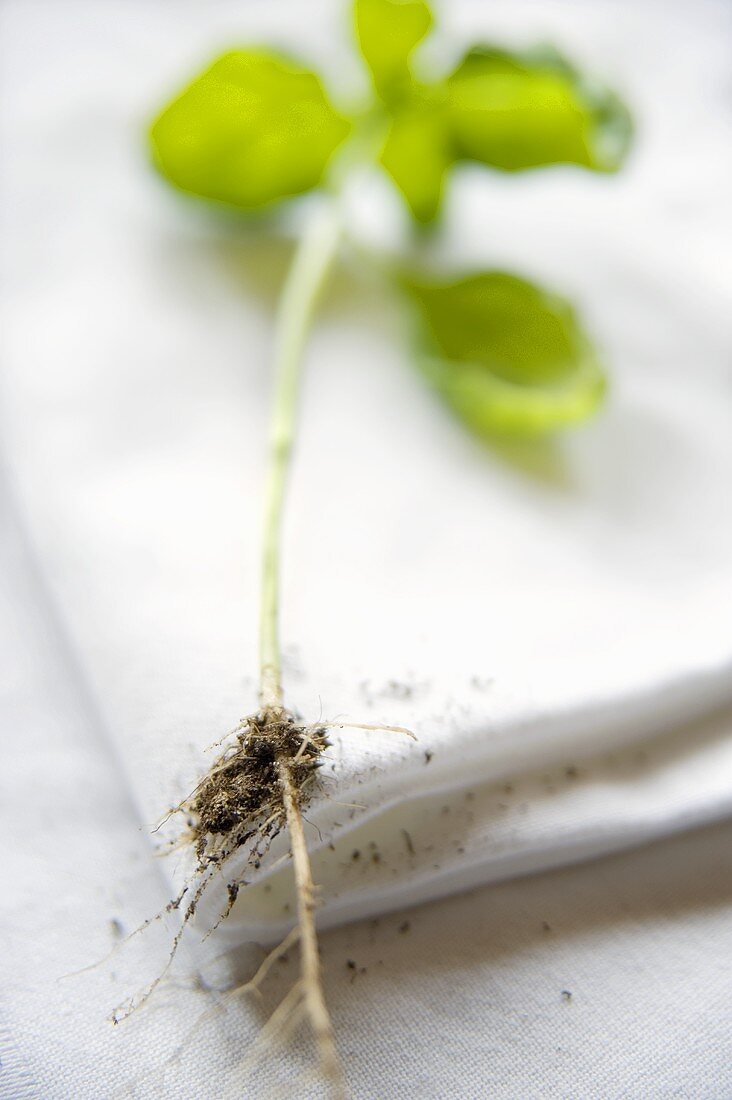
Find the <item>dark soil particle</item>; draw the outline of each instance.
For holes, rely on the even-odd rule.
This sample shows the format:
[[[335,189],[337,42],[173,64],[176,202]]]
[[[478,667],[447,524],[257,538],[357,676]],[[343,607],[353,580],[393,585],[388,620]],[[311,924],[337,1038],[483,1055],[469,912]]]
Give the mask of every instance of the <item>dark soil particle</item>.
[[[387,685],[383,694],[395,699],[408,699],[412,697],[414,689],[411,685],[394,680],[390,680]]]

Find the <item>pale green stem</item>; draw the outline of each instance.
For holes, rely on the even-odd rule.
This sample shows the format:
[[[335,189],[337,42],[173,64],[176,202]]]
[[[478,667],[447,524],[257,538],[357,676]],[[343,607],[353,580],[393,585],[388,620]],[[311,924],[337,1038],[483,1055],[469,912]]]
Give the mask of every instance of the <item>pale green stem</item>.
[[[275,384],[270,426],[268,466],[265,494],[260,623],[260,703],[263,708],[279,708],[283,706],[279,628],[280,552],[283,507],[294,438],[302,356],[318,295],[337,252],[342,229],[339,213],[334,202],[328,201],[324,207],[312,214],[303,233],[284,286],[277,318],[274,360]]]

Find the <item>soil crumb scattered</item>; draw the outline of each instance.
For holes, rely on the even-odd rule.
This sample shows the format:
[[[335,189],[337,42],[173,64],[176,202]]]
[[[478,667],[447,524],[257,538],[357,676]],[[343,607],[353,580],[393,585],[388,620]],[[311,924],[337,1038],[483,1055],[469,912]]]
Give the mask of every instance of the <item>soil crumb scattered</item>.
[[[572,1000],[572,995],[571,991],[567,990],[561,990],[561,997],[563,1001],[568,1002]]]
[[[392,679],[387,684],[383,692],[386,697],[397,699],[410,699],[414,693],[414,689],[412,685]]]

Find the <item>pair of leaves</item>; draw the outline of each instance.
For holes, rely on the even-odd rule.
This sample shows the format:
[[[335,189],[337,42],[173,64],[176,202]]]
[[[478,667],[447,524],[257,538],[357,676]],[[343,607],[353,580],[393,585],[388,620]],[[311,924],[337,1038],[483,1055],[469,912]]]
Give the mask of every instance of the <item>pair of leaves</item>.
[[[457,162],[474,161],[506,172],[565,162],[604,172],[617,170],[629,143],[629,114],[614,94],[581,75],[557,53],[548,49],[519,54],[487,46],[472,48],[449,76],[427,83],[414,76],[414,53],[433,27],[432,13],[424,0],[355,0],[355,32],[376,93],[367,117],[371,128],[376,118],[384,134],[378,160],[401,191],[416,222],[430,223],[439,213],[447,173]],[[160,172],[180,190],[253,212],[326,183],[333,155],[359,128],[359,120],[346,118],[330,101],[317,75],[296,61],[265,49],[226,52],[199,76],[158,116],[150,131],[154,160]],[[422,319],[422,361],[437,388],[468,425],[481,434],[497,431],[531,434],[584,418],[602,398],[603,378],[591,349],[567,304],[519,279],[489,272],[451,285],[403,282]]]
[[[554,164],[573,164],[598,171],[610,172],[619,169],[630,138],[630,118],[621,101],[608,89],[581,76],[566,59],[549,47],[515,54],[488,45],[472,48],[449,77],[426,84],[414,79],[411,55],[433,25],[429,9],[421,0],[396,3],[392,0],[357,0],[356,23],[361,50],[370,69],[375,89],[392,120],[381,154],[381,163],[401,190],[417,222],[430,223],[439,213],[446,174],[455,162],[473,161],[508,172]],[[390,15],[397,31],[388,37],[380,32]]]

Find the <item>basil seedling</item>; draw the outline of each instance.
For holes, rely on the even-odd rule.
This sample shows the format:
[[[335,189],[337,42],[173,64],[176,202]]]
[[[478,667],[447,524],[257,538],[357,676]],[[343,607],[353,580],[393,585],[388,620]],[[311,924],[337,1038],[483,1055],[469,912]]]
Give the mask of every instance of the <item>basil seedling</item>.
[[[478,163],[490,171],[515,172],[563,163],[602,173],[619,169],[632,135],[629,112],[613,92],[582,74],[552,48],[514,53],[485,43],[471,48],[449,74],[429,79],[419,62],[419,48],[433,29],[433,15],[424,0],[355,0],[355,37],[370,75],[371,99],[354,117],[330,99],[319,76],[304,61],[263,49],[234,49],[213,62],[162,110],[149,131],[155,167],[176,189],[253,214],[321,188],[324,201],[310,213],[284,286],[278,316],[262,567],[259,710],[236,725],[224,750],[190,796],[179,807],[191,824],[198,865],[197,875],[174,905],[189,897],[175,947],[204,890],[234,852],[246,844],[255,864],[279,830],[289,831],[298,902],[298,924],[287,943],[300,939],[302,976],[288,1003],[290,1018],[306,1014],[312,1025],[323,1070],[340,1094],[344,1081],[322,988],[314,921],[314,885],[300,816],[326,746],[327,724],[303,725],[284,704],[278,626],[280,527],[295,424],[301,354],[319,293],[347,233],[337,196],[346,172],[365,158],[374,159],[398,189],[415,224],[425,230],[437,222],[453,172],[464,162]],[[568,302],[518,276],[490,270],[457,279],[395,269],[392,275],[415,322],[417,355],[425,377],[463,423],[479,435],[531,436],[556,430],[584,420],[600,403],[606,383],[597,353]],[[235,904],[242,881],[229,882],[225,917]]]

